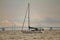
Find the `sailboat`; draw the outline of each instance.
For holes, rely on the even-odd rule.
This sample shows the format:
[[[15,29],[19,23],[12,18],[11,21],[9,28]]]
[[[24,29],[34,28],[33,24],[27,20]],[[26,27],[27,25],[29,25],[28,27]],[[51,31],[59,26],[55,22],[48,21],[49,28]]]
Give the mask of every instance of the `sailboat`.
[[[31,27],[30,24],[30,3],[28,3],[28,7],[25,15],[23,23],[21,32],[26,33],[33,33],[31,32],[36,33],[38,32],[41,33],[41,29],[39,29],[35,27]],[[23,30],[25,21],[26,19],[27,14],[28,14],[28,29],[30,30]],[[27,13],[27,12],[28,12],[29,13]]]

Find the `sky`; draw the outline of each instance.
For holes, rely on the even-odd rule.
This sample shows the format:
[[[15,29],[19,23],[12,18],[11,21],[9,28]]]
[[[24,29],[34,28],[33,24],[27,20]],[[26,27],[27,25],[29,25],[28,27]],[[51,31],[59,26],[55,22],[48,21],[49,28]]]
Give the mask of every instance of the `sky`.
[[[46,26],[49,27],[47,26],[52,27],[50,26],[55,27],[60,27],[60,0],[0,0],[0,27],[5,27],[18,26],[22,26],[22,25],[26,11],[28,4],[29,1],[30,5],[30,25],[32,26],[36,26],[34,27],[38,26],[36,27],[40,26],[38,27],[42,26]],[[25,26],[29,25],[27,23],[27,21],[26,19]]]

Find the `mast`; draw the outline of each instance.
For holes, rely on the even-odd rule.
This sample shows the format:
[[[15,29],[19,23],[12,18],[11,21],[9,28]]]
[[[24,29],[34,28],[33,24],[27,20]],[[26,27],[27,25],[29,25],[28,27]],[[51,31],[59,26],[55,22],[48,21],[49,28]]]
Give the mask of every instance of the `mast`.
[[[28,29],[30,26],[30,3],[28,1]]]
[[[23,23],[22,28],[23,31],[24,24],[26,19],[26,16],[28,16],[28,29],[30,26],[30,3],[28,1],[28,6],[26,12]]]

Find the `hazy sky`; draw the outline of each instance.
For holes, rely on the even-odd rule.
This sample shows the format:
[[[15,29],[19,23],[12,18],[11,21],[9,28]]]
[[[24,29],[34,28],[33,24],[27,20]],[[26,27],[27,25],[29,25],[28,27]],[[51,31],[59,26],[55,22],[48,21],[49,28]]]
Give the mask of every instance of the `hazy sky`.
[[[32,26],[60,26],[60,0],[31,0],[29,1],[30,3],[30,17],[31,23],[30,21],[31,25]],[[23,20],[26,12],[28,1],[29,0],[0,0],[0,26],[4,26],[2,27],[7,26],[12,26],[13,25],[18,26],[22,26]],[[25,24],[26,26],[27,24],[27,20]]]

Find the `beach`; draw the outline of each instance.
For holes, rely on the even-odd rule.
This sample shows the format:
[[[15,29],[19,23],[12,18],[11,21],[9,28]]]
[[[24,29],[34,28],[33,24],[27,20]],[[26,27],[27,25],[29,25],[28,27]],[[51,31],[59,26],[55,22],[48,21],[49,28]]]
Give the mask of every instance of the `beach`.
[[[31,33],[22,33],[22,32],[17,30],[13,31],[11,30],[7,30],[9,31],[0,31],[0,40],[60,40],[60,30],[49,30],[51,31],[45,30],[41,33],[33,33],[35,32]]]

